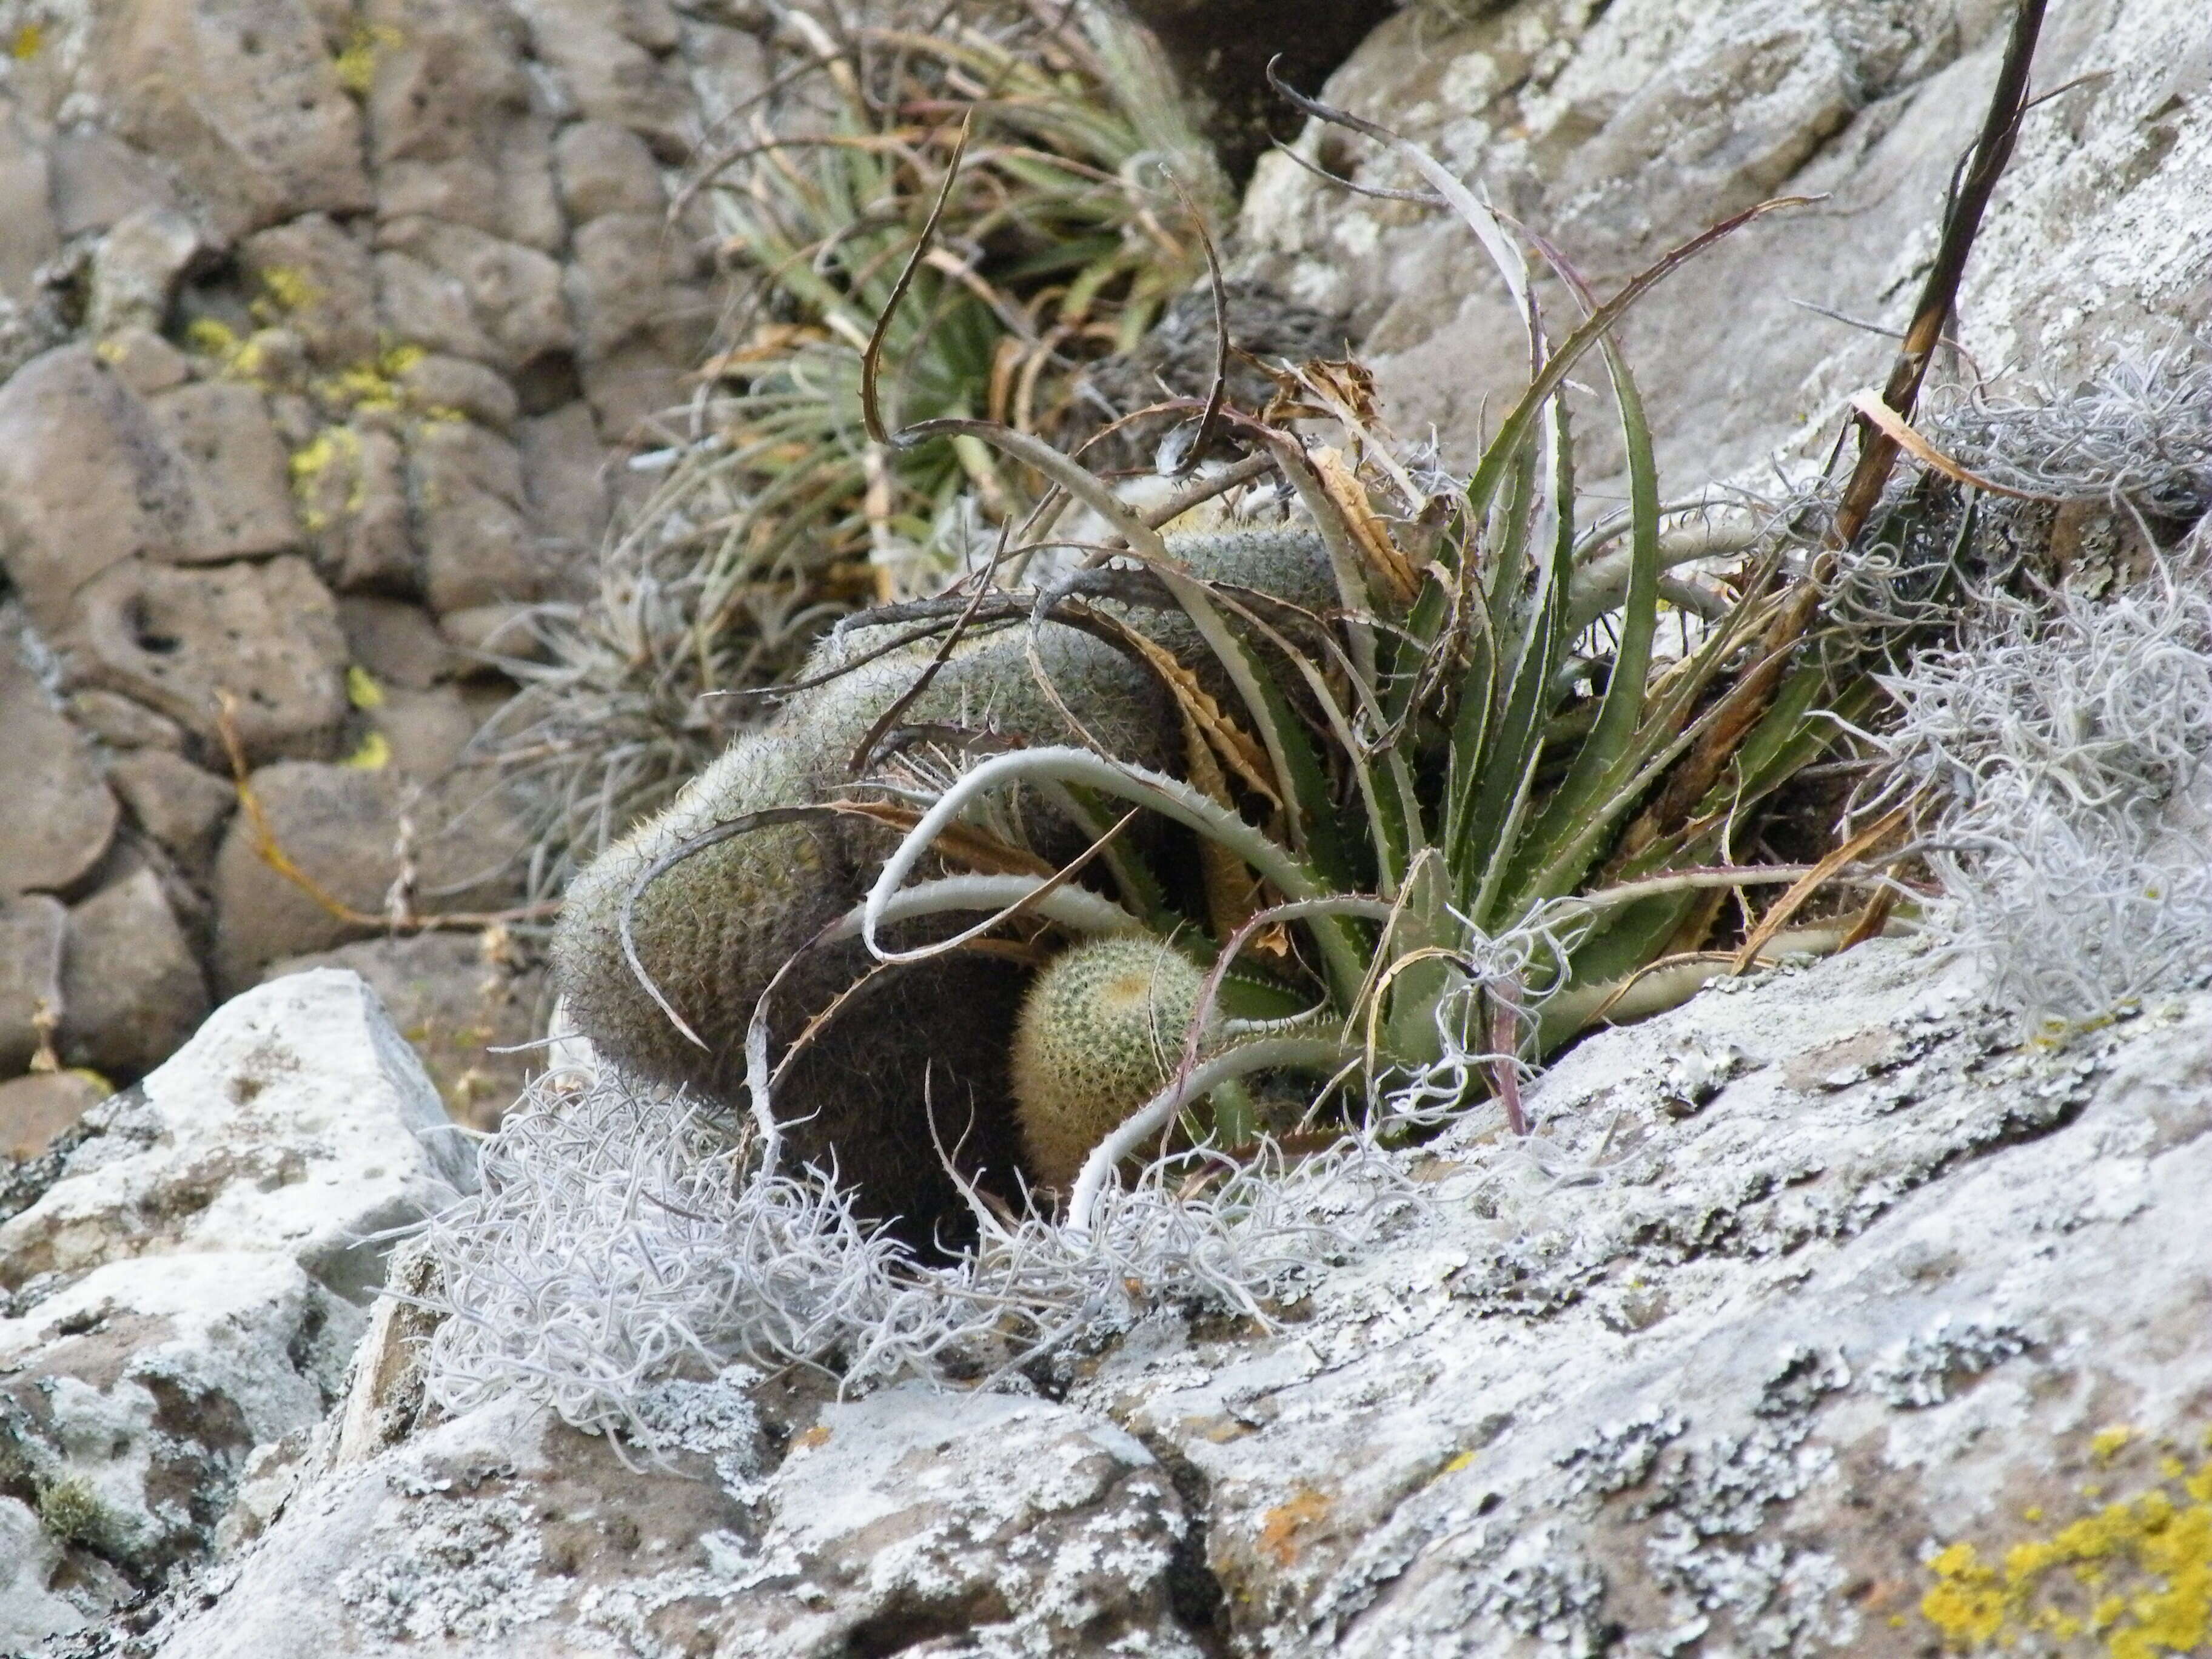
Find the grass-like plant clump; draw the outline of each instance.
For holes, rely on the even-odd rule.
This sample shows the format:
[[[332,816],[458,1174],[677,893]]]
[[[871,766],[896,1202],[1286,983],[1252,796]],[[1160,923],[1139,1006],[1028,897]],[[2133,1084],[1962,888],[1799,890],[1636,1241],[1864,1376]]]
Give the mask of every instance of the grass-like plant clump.
[[[1024,431],[1052,432],[1065,419],[1076,374],[1088,361],[1130,347],[1202,266],[1189,212],[1220,210],[1224,185],[1140,38],[1102,7],[1047,27],[1027,8],[987,3],[949,8],[943,28],[926,34],[868,27],[836,36],[802,9],[786,15],[811,58],[780,91],[818,112],[773,131],[757,106],[732,118],[732,142],[702,163],[692,186],[710,204],[733,298],[691,404],[665,416],[672,443],[631,463],[656,483],[610,548],[592,602],[541,611],[538,626],[550,665],[513,664],[526,689],[484,737],[536,817],[538,886],[550,892],[629,823],[661,805],[748,720],[750,710],[720,694],[765,686],[792,672],[823,627],[856,605],[930,588],[1018,503],[1018,487],[981,443],[898,449],[870,439],[860,417],[860,356],[929,221],[941,186],[950,186],[884,345],[896,368],[890,395],[908,416],[988,416]],[[957,177],[948,176],[962,119],[974,125]]]

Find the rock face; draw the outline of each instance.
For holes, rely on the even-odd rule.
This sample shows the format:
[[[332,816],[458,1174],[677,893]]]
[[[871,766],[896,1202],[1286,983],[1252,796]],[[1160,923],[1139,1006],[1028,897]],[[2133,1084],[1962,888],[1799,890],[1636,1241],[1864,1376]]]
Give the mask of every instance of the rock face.
[[[517,607],[583,593],[635,447],[653,442],[706,348],[714,228],[702,201],[671,222],[671,188],[712,121],[740,106],[777,113],[774,79],[805,46],[764,9],[537,0],[132,0],[10,17],[0,90],[0,586],[36,631],[31,681],[15,669],[14,608],[0,672],[0,762],[25,796],[0,821],[0,896],[46,892],[77,906],[155,864],[197,970],[235,990],[270,962],[336,945],[326,913],[288,884],[222,881],[215,851],[230,809],[217,709],[228,695],[250,763],[384,762],[379,799],[367,805],[337,767],[321,775],[324,813],[373,811],[360,836],[385,854],[406,827],[428,840],[483,787],[428,805],[399,782],[432,786],[486,710],[492,659],[526,649]],[[94,1041],[125,1082],[175,1046],[175,1020]],[[260,939],[251,969],[230,974],[212,959],[218,939]],[[469,906],[511,905],[514,881],[471,880]],[[402,710],[375,701],[387,680],[437,701]],[[0,1083],[21,1073],[13,1036],[0,1042]]]
[[[356,971],[374,988],[396,1027],[417,1052],[453,1118],[472,1127],[489,1129],[519,1095],[529,1075],[545,1067],[544,1057],[532,1045],[544,1030],[550,1008],[543,969],[522,963],[505,933],[432,932],[404,939],[363,940],[316,956],[289,958],[265,970],[270,980],[320,966]]]
[[[1049,1399],[903,1387],[845,1405],[744,1371],[652,1392],[635,1440],[669,1462],[642,1477],[514,1399],[430,1427],[404,1410],[348,1460],[333,1450],[355,1404],[252,1495],[266,1531],[177,1600],[144,1651],[191,1656],[276,1654],[297,1635],[368,1654],[1033,1652],[1419,1655],[1921,1653],[2087,1626],[2094,1571],[2112,1652],[2141,1631],[2191,1651],[2207,1634],[2196,1594],[2212,1510],[2203,1264],[2212,1246],[2212,993],[2191,994],[2059,1049],[2020,1048],[1966,968],[1911,941],[1880,941],[1826,963],[1712,988],[1674,1013],[1588,1041],[1531,1092],[1532,1140],[1474,1123],[1393,1158],[1407,1179],[1397,1218],[1370,1243],[1314,1265],[1273,1328],[1170,1305],[1051,1369]]]
[[[1801,302],[1902,330],[1931,254],[1945,183],[1984,112],[2011,8],[1989,0],[1736,0],[1718,7],[1696,0],[1522,0],[1511,5],[1412,5],[1376,31],[1327,84],[1327,100],[1387,125],[1486,186],[1497,204],[1551,237],[1601,295],[1706,226],[1772,194],[1824,196],[1818,206],[1754,224],[1662,287],[1634,312],[1624,332],[1669,484],[1765,472],[1770,453],[1820,459],[1832,441],[1843,398],[1885,374],[1894,342],[1803,309]],[[2212,79],[2200,14],[2175,0],[2096,0],[2051,12],[2034,66],[2037,88],[2100,75],[2030,117],[1987,220],[1960,299],[1957,334],[1985,374],[2017,368],[2062,386],[2119,356],[2144,356],[2212,318],[2212,282],[2198,253],[2212,173]],[[1466,228],[1443,211],[1355,196],[1273,155],[1262,159],[1240,222],[1241,271],[1322,310],[1350,313],[1396,430],[1412,434],[1433,421],[1455,465],[1471,455],[1486,400],[1494,420],[1527,379],[1522,330]],[[1370,185],[1421,187],[1413,171],[1346,134],[1310,131],[1298,147],[1312,160]],[[1540,280],[1548,317],[1576,315],[1571,296]]]
[[[307,1477],[263,1540],[218,1576],[220,1601],[162,1635],[158,1651],[176,1657],[285,1651],[289,1644],[374,1654],[623,1655],[668,1650],[780,1656],[927,1650],[1013,1653],[1136,1652],[1194,1659],[1202,1652],[1172,1621],[1185,1517],[1168,1475],[1139,1442],[1107,1423],[1039,1401],[897,1390],[853,1403],[772,1400],[757,1407],[741,1370],[714,1382],[669,1385],[646,1406],[665,1463],[639,1473],[607,1447],[521,1405],[496,1406],[430,1430],[378,1459]]]
[[[11,1542],[0,1577],[0,1638],[14,1648],[82,1625],[174,1565],[205,1556],[249,1450],[316,1422],[333,1400],[383,1267],[383,1232],[443,1206],[473,1179],[470,1162],[418,1064],[357,976],[327,970],[298,975],[233,1001],[142,1085],[98,1105],[0,1189],[0,1531]]]

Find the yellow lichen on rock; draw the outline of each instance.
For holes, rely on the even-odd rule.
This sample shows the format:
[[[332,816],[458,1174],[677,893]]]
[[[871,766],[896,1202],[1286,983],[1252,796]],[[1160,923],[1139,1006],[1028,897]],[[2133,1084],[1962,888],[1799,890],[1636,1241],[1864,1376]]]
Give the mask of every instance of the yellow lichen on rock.
[[[365,483],[361,472],[362,441],[358,434],[346,427],[324,427],[309,442],[289,455],[289,468],[293,490],[301,507],[302,523],[313,533],[327,528],[331,517],[325,485],[342,471],[349,481],[343,503],[345,511],[358,511],[365,499]]]
[[[2007,1650],[2032,1635],[2121,1659],[2156,1659],[2201,1651],[2212,1638],[2212,1461],[2129,1498],[2112,1502],[2043,1537],[2023,1540],[2006,1548],[2000,1562],[1985,1561],[1972,1543],[1954,1542],[1926,1563],[1936,1581],[1922,1599],[1921,1611],[1952,1651]],[[2107,1458],[2134,1437],[2132,1431],[2107,1431],[2091,1443],[2096,1454]]]
[[[388,25],[356,23],[333,62],[337,81],[343,89],[356,97],[365,98],[373,88],[378,59],[382,52],[401,45],[404,38],[399,30]]]
[[[376,356],[344,367],[334,374],[318,380],[312,388],[319,399],[327,404],[353,410],[399,410],[405,404],[406,393],[400,379],[428,354],[422,346],[403,343],[386,345]]]
[[[322,290],[303,272],[289,266],[271,266],[258,273],[264,293],[251,302],[249,307],[257,320],[273,326],[287,315],[310,307],[322,296]]]

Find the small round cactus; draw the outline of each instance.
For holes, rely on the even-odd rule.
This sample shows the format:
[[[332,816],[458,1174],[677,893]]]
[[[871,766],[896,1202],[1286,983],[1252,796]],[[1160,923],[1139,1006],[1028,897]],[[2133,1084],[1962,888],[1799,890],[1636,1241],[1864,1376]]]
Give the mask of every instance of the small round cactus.
[[[1179,1062],[1204,981],[1200,972],[1171,947],[1150,937],[1117,937],[1081,943],[1059,956],[1037,976],[1023,1005],[1012,1048],[1012,1080],[1023,1146],[1031,1173],[1044,1184],[1064,1188],[1073,1182],[1087,1155],[1103,1138],[1166,1084]]]

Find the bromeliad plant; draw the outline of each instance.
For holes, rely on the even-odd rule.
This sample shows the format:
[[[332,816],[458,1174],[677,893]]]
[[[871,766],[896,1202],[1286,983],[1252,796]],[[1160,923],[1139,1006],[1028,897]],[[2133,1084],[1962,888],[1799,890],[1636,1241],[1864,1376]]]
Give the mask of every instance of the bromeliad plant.
[[[1630,307],[1688,258],[1784,201],[1765,203],[1689,241],[1600,304],[1555,249],[1503,220],[1431,156],[1339,111],[1304,106],[1394,145],[1470,228],[1528,326],[1531,381],[1462,484],[1407,464],[1380,429],[1356,365],[1291,368],[1269,416],[1193,404],[1198,453],[1223,429],[1251,453],[1147,515],[1035,436],[973,417],[936,417],[889,434],[863,386],[871,432],[902,449],[945,439],[984,442],[1085,507],[1203,641],[1202,659],[1161,666],[1183,714],[1191,764],[1178,779],[1074,746],[1027,747],[981,761],[934,793],[852,921],[886,963],[956,948],[1025,913],[1097,930],[1147,929],[1206,973],[1194,1005],[1131,983],[1112,992],[1126,1009],[1191,1008],[1164,1044],[1153,1012],[1149,1097],[1123,1099],[1068,1193],[1069,1223],[1083,1231],[1115,1168],[1175,1127],[1232,1146],[1250,1130],[1243,1079],[1288,1070],[1356,1075],[1403,1121],[1456,1109],[1486,1085],[1519,1131],[1518,1068],[1600,1015],[1669,951],[1701,945],[1728,891],[1787,882],[1791,890],[1723,960],[1747,965],[1810,893],[1899,827],[1893,814],[1810,867],[1729,863],[1760,810],[1870,698],[1884,640],[1863,620],[1829,628],[1822,609],[1838,559],[1882,491],[1863,463],[1824,539],[1798,516],[1723,534],[1669,525],[1641,397],[1612,334]],[[908,885],[930,849],[988,800],[1019,789],[1054,798],[1098,831],[1123,908],[1089,921],[1059,876],[994,879],[1005,907],[945,943],[894,951],[878,929],[969,878]],[[1326,550],[1336,603],[1322,617],[1191,571],[1161,531],[1200,499],[1267,471],[1285,484]],[[1627,509],[1583,529],[1564,385],[1588,358],[1604,365],[1627,459]],[[1203,921],[1165,904],[1166,884],[1114,841],[1115,811],[1156,813],[1198,839],[1209,881]],[[997,595],[976,590],[902,612],[951,635],[981,615],[1097,623],[1071,582]],[[1556,347],[1545,337],[1523,243],[1552,265],[1584,313]],[[1670,565],[1741,555],[1719,586],[1677,582]],[[1674,653],[1660,651],[1666,592],[1697,607]],[[1903,422],[1893,399],[1869,428],[1876,440]],[[2000,145],[1968,177],[1969,191],[2003,163]],[[755,1052],[756,1102],[766,1117],[764,1053]]]
[[[787,15],[809,55],[781,89],[823,111],[821,131],[771,131],[757,107],[740,140],[706,162],[674,212],[703,192],[730,283],[726,348],[703,367],[692,404],[665,417],[678,440],[632,465],[660,469],[659,482],[605,554],[599,592],[590,604],[540,612],[546,662],[507,665],[526,689],[483,738],[538,817],[538,887],[548,892],[713,760],[754,708],[727,696],[789,677],[824,627],[857,605],[933,586],[957,567],[977,507],[985,526],[1026,507],[982,442],[896,449],[872,440],[860,418],[861,356],[878,317],[889,311],[898,404],[912,416],[985,416],[1026,433],[1054,429],[1084,363],[1133,344],[1201,268],[1196,240],[1173,229],[1182,188],[1216,208],[1226,186],[1176,107],[1164,72],[1107,8],[1079,27],[1064,15],[1048,25],[1001,0],[961,0],[931,34],[863,27],[838,37],[802,9]],[[975,137],[954,179],[951,116],[968,118]],[[888,303],[901,271],[922,251],[901,307]]]

